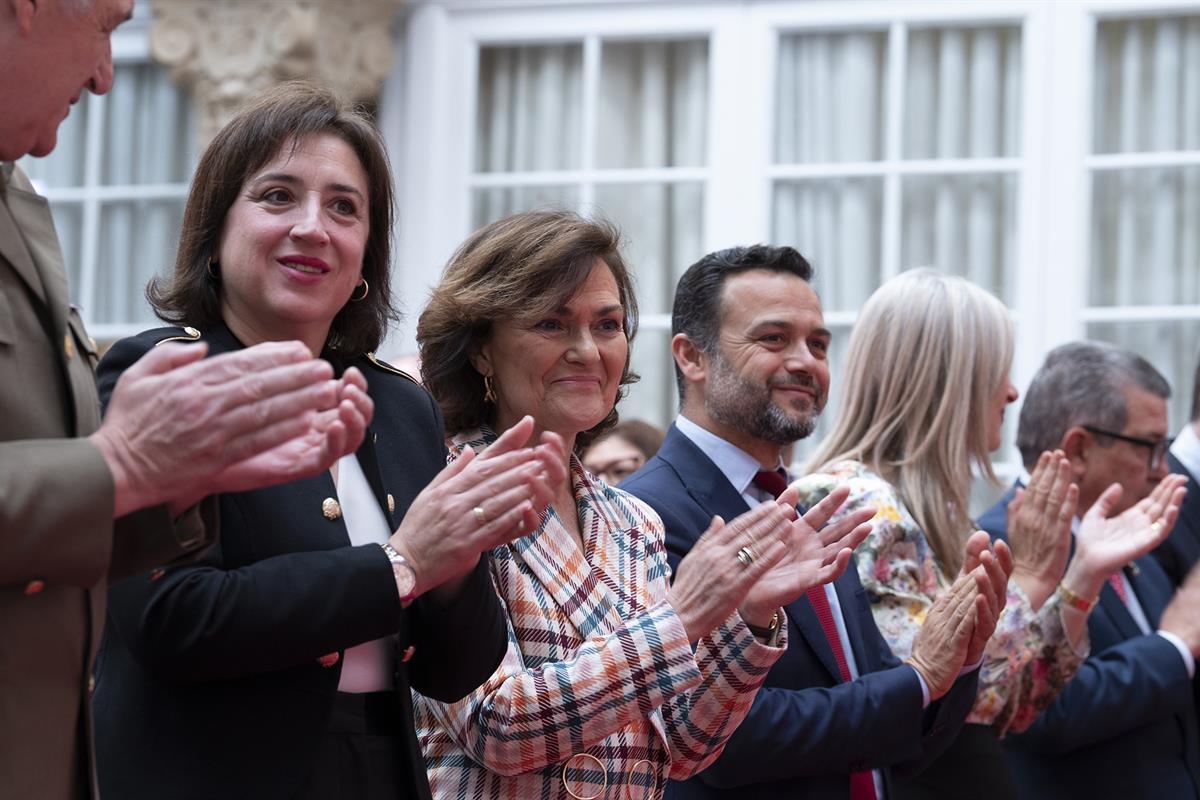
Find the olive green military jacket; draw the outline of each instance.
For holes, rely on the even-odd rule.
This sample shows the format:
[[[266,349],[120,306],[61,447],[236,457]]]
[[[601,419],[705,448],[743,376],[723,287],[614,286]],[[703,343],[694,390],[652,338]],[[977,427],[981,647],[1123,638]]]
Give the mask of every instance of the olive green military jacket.
[[[104,620],[106,584],[205,547],[216,533],[215,512],[208,502],[173,524],[165,508],[150,509],[113,521],[114,485],[103,456],[86,438],[101,422],[93,371],[98,351],[69,302],[66,275],[47,201],[36,194],[21,171],[0,163],[0,796],[49,799],[86,797],[95,792],[90,747],[89,675]]]

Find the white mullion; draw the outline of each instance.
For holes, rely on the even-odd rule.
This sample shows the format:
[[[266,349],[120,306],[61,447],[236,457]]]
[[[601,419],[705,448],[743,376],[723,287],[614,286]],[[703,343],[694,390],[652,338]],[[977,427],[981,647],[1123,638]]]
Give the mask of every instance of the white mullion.
[[[768,169],[768,174],[774,178],[797,179],[885,176],[894,174],[901,176],[1006,174],[1019,172],[1023,165],[1022,159],[1015,157],[997,157],[989,158],[903,159],[886,159],[882,161],[838,162],[772,165]]]
[[[468,187],[473,188],[484,188],[526,186],[548,186],[572,184],[587,182],[598,184],[667,183],[700,182],[708,180],[712,171],[707,167],[663,167],[659,168],[640,168],[593,170],[555,170],[519,172],[474,173],[468,179]]]
[[[1200,320],[1200,304],[1183,305],[1106,306],[1084,308],[1081,312],[1082,320],[1087,323],[1107,322],[1112,323],[1159,321],[1187,321]]]
[[[91,325],[94,321],[96,287],[99,282],[97,274],[100,245],[99,239],[101,206],[100,195],[100,167],[106,160],[102,154],[107,97],[92,95],[87,98],[89,105],[85,138],[85,156],[82,198],[82,230],[79,238],[80,246],[80,284],[78,297],[85,323]]]
[[[582,89],[583,93],[581,146],[582,148],[580,184],[580,207],[586,212],[591,211],[595,204],[595,188],[596,130],[598,118],[601,60],[601,41],[598,35],[593,34],[585,37],[583,44],[583,62]]]
[[[71,202],[82,203],[92,199],[102,202],[140,200],[182,199],[187,196],[188,183],[164,183],[160,184],[97,186],[90,186],[47,188],[42,194],[51,202]]]
[[[892,22],[889,31],[888,52],[886,149],[884,155],[883,173],[884,177],[881,242],[881,278],[885,281],[900,272],[901,247],[902,189],[899,169],[902,165],[905,73],[907,60],[907,25],[902,22]]]
[[[1093,171],[1172,167],[1200,166],[1200,151],[1158,151],[1148,152],[1097,154],[1087,156],[1084,161],[1085,167]]]

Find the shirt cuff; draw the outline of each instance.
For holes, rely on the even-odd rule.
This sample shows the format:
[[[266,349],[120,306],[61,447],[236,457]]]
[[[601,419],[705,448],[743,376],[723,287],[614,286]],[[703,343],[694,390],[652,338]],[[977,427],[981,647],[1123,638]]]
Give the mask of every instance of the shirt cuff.
[[[965,665],[958,674],[958,678],[966,675],[981,668],[985,657],[981,655],[981,657],[973,665]]]
[[[1167,631],[1159,630],[1156,634],[1164,638],[1175,646],[1183,659],[1188,674],[1189,680],[1195,676],[1195,660],[1192,654],[1180,637],[1173,633]]]
[[[922,709],[928,708],[931,702],[930,692],[926,682],[919,670],[918,670],[909,663],[910,668],[914,671],[918,680],[922,694]]]

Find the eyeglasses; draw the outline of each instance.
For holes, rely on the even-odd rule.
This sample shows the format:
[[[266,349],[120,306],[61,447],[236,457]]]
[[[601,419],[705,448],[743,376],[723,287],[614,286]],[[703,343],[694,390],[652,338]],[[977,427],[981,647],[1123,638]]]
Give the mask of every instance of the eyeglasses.
[[[1105,436],[1137,445],[1149,448],[1150,452],[1149,463],[1149,469],[1153,470],[1165,461],[1167,452],[1173,441],[1172,436],[1158,440],[1150,440],[1126,435],[1102,429],[1088,425],[1082,425],[1084,429],[1094,434]]]

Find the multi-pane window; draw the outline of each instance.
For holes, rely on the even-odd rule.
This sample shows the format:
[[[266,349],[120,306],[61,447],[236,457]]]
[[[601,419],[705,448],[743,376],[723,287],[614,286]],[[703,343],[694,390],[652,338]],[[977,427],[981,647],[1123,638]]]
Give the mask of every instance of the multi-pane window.
[[[85,92],[60,129],[58,146],[46,159],[24,158],[21,165],[50,203],[69,276],[71,301],[77,304],[93,335],[106,340],[135,332],[155,320],[142,294],[148,279],[173,265],[183,206],[192,167],[192,120],[187,97],[169,83],[164,69],[143,62],[116,64],[113,91],[102,97]]]
[[[827,320],[836,334],[831,355],[834,378],[829,407],[815,436],[799,445],[798,459],[810,451],[836,415],[839,370],[854,313],[881,282],[903,270],[926,266],[965,276],[1013,304],[1015,279],[1016,210],[1021,136],[1022,28],[1008,23],[964,28],[894,23],[883,29],[780,33],[776,65],[774,155],[769,174],[773,184],[772,241],[795,246],[812,261]]]
[[[1087,307],[1083,312],[1089,336],[1110,341],[1143,354],[1168,377],[1174,390],[1170,408],[1171,425],[1177,427],[1190,417],[1193,376],[1200,347],[1200,215],[1200,16],[1101,19],[1096,26],[1093,81],[1091,154],[1087,159],[1091,180],[1090,250]]]
[[[708,112],[708,42],[703,39],[620,40],[594,36],[567,43],[480,47],[473,170],[469,178],[472,228],[512,213],[542,207],[565,207],[613,220],[624,234],[624,253],[637,283],[643,323],[633,351],[634,367],[644,377],[622,404],[623,415],[664,424],[673,413],[674,399],[669,340],[669,315],[675,280],[683,268],[703,254]]]

